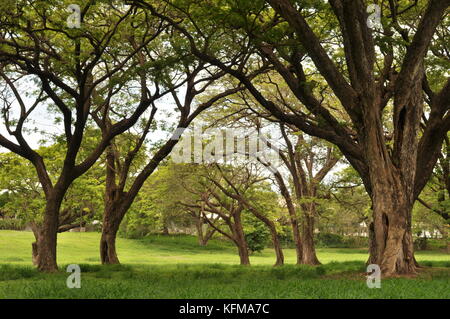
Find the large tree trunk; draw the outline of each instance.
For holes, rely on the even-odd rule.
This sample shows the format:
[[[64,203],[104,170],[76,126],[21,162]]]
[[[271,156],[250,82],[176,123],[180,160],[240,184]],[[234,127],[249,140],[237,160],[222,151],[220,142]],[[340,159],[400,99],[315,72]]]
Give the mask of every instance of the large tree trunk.
[[[368,91],[364,101],[366,105],[364,116],[364,150],[369,169],[371,197],[373,206],[375,250],[376,255],[369,258],[373,262],[379,265],[383,276],[390,276],[398,274],[415,274],[417,266],[414,256],[411,228],[411,215],[415,197],[415,181],[417,164],[416,160],[418,144],[417,136],[422,112],[422,72],[419,71],[416,82],[407,95],[396,94],[394,101],[394,132],[392,149],[386,146],[384,129],[382,124],[380,111],[377,106],[379,97],[375,93]],[[375,100],[375,105],[368,105]]]
[[[102,264],[118,264],[120,263],[118,258],[117,255],[115,241],[116,243],[116,232],[113,230],[109,231],[106,231],[102,233],[100,244],[100,252],[101,260]]]
[[[415,259],[414,254],[412,231],[411,227],[407,227],[404,235],[402,241],[402,249],[400,253],[400,257],[402,254],[406,255],[402,258],[399,258],[399,262],[401,265],[402,261],[400,260],[412,260],[416,268],[420,267]],[[369,228],[369,258],[366,264],[380,264],[379,259],[377,251],[377,245],[375,237],[374,223],[370,223]],[[383,225],[384,241],[386,244],[388,229],[388,221],[387,217],[383,217]],[[410,272],[415,272],[415,268],[411,268]]]
[[[105,208],[103,216],[102,233],[100,244],[100,255],[102,264],[120,264],[116,250],[116,239],[119,228],[125,214],[127,210],[127,206],[121,205],[124,201],[124,193],[117,189],[106,190],[105,203]]]
[[[58,217],[61,200],[50,196],[47,200],[43,223],[37,227],[38,236],[36,241],[33,246],[33,258],[37,264],[37,268],[41,271],[48,272],[54,272],[58,270],[56,257],[58,222]]]
[[[302,259],[300,263],[310,265],[319,265],[321,264],[318,259],[316,255],[314,240],[314,227],[315,207],[315,203],[310,203],[305,209],[305,213],[303,217],[302,229],[302,233],[303,237],[301,243],[302,241]]]
[[[412,206],[409,199],[405,194],[408,189],[400,188],[401,184],[398,179],[394,176],[392,184],[388,183],[384,183],[380,185],[374,190],[373,203],[374,225],[374,234],[375,244],[372,249],[369,261],[379,265],[383,276],[389,276],[397,274],[412,274],[416,273],[417,264],[414,257],[413,244],[411,229],[411,217]]]
[[[416,273],[417,264],[414,257],[413,243],[410,218],[412,207],[404,193],[406,192],[398,188],[394,184],[384,184],[383,190],[374,190],[373,203],[373,211],[374,219],[372,239],[370,245],[370,252],[369,263],[376,264],[380,266],[383,276],[390,276],[396,274],[412,274]]]

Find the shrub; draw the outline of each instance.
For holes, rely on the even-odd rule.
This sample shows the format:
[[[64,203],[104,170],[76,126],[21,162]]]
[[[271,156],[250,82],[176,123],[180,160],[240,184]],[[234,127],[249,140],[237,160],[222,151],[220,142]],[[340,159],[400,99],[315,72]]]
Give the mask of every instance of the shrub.
[[[445,239],[428,239],[427,242],[427,249],[432,250],[445,250],[447,247],[447,240]]]
[[[263,250],[266,246],[268,239],[266,235],[266,234],[259,232],[255,231],[257,232],[252,232],[245,235],[245,238],[247,242],[248,249],[252,252],[258,252]]]
[[[19,219],[6,218],[4,219],[0,219],[0,230],[24,230],[26,226],[26,224],[23,220]]]
[[[367,237],[355,236],[347,236],[349,237],[344,237],[343,242],[343,248],[355,248],[368,247],[369,243],[369,239]]]
[[[343,248],[344,244],[344,240],[343,236],[337,234],[327,233],[320,233],[316,235],[316,242],[317,246],[322,247],[339,248]]]
[[[121,237],[129,239],[141,239],[143,238],[150,233],[150,228],[145,225],[140,224],[136,225],[128,225],[124,223],[120,226],[118,235]]]
[[[368,238],[359,236],[342,236],[337,234],[329,233],[320,233],[315,236],[315,243],[317,247],[328,248],[357,248],[368,247]]]
[[[428,246],[428,239],[425,237],[419,237],[414,240],[414,248],[417,250],[426,250]]]
[[[245,232],[245,239],[247,243],[248,248],[252,253],[262,251],[266,246],[269,240],[270,234],[266,227],[261,223],[256,223],[253,230]]]

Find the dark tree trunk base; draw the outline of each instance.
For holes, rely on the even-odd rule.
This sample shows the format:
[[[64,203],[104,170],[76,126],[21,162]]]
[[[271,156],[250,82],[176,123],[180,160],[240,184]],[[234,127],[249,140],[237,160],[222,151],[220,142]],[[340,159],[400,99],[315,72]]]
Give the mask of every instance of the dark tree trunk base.
[[[100,243],[100,251],[101,263],[104,264],[120,264],[120,262],[118,258],[115,245],[116,237],[115,235],[103,234]]]

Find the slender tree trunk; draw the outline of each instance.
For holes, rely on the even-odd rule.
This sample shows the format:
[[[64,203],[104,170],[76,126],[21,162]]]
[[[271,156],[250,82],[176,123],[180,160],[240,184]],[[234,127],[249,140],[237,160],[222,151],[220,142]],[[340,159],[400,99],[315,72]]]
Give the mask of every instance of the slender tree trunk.
[[[278,234],[275,229],[270,228],[272,236],[272,240],[274,247],[274,248],[276,255],[276,264],[275,262],[274,266],[280,266],[284,265],[284,256],[280,241],[278,235]]]
[[[299,228],[298,218],[297,218],[295,209],[292,203],[290,196],[288,198],[284,196],[286,200],[288,208],[289,218],[293,234],[293,240],[295,245],[296,255],[296,264],[298,265],[302,264],[302,260],[303,252],[301,236]],[[288,190],[284,190],[285,193]],[[282,192],[283,194],[283,189]]]
[[[167,225],[166,226],[166,222],[165,224],[164,222],[162,234],[166,236],[170,235],[169,229]]]
[[[236,240],[236,243],[238,247],[238,251],[240,259],[240,264],[243,265],[250,265],[249,252],[243,229],[242,223],[239,214],[237,214],[234,218],[235,223],[234,224],[234,232]]]
[[[200,243],[199,242],[200,246],[207,246],[208,240],[205,236]]]
[[[314,225],[315,207],[315,203],[310,203],[304,207],[305,211],[302,226],[302,236],[303,234],[302,243],[302,259],[300,263],[310,265],[319,265],[321,264],[318,259],[316,255],[314,239]]]
[[[120,264],[116,250],[116,238],[119,227],[124,215],[120,204],[123,200],[124,195],[123,190],[118,188],[116,181],[117,170],[116,167],[116,160],[113,146],[109,145],[106,150],[106,185],[104,202],[105,206],[104,210],[102,228],[102,233],[100,243],[100,258],[102,264]]]
[[[250,265],[249,253],[248,250],[245,240],[239,239],[237,242],[238,249],[238,253],[240,258],[240,264],[243,265]]]
[[[273,244],[276,256],[276,262],[274,266],[280,266],[284,264],[284,256],[276,227],[274,222],[259,212],[256,208],[252,206],[247,204],[247,206],[253,214],[256,217],[260,220],[268,227],[271,234]]]
[[[36,224],[34,222],[32,223],[31,224],[31,228],[33,232],[33,234],[35,238],[35,242],[32,243],[32,261],[33,265],[37,266],[38,264],[38,255],[37,244],[39,233],[39,231]]]
[[[196,219],[196,226],[198,242],[200,246],[206,246],[206,239],[203,232],[203,222],[201,216]]]
[[[102,264],[119,264],[120,262],[117,255],[116,248],[116,238],[120,223],[121,220],[119,211],[110,207],[107,209],[105,209],[103,220],[101,240],[100,241],[100,256]]]
[[[208,242],[212,237],[214,234],[216,230],[214,229],[208,229],[206,233],[203,238],[203,246],[206,246]]]
[[[296,264],[301,264],[302,256],[302,249],[301,238],[299,228],[298,218],[297,217],[295,208],[289,191],[286,186],[280,173],[275,173],[275,177],[279,186],[281,193],[285,200],[288,208],[289,218],[293,233],[293,238],[295,246],[296,252]]]
[[[295,218],[296,219],[291,219],[291,225],[293,232],[293,238],[295,246],[296,252],[296,258],[297,256],[296,263],[297,265],[301,264],[303,254],[302,243],[297,219]]]
[[[259,214],[255,215],[257,217],[266,224],[270,231],[275,252],[276,256],[276,261],[274,265],[275,266],[279,266],[284,265],[284,256],[279,238],[278,232],[276,231],[276,227],[274,223],[266,217]]]

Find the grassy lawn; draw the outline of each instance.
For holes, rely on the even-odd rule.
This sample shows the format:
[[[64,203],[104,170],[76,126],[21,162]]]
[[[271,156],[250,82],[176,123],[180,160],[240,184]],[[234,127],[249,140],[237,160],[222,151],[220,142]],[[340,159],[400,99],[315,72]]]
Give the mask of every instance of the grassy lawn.
[[[206,247],[198,247],[195,237],[177,236],[154,236],[141,240],[118,239],[118,253],[123,266],[100,266],[98,254],[99,233],[64,233],[59,235],[58,246],[58,261],[61,271],[55,274],[40,274],[31,265],[31,244],[34,236],[29,232],[0,231],[0,298],[450,298],[450,255],[434,251],[418,252],[416,257],[425,267],[416,278],[402,278],[382,279],[382,289],[367,289],[364,274],[367,249],[318,249],[318,256],[323,265],[318,267],[294,266],[295,254],[294,249],[284,249],[286,266],[277,268],[271,267],[275,259],[272,250],[268,249],[251,257],[252,267],[241,267],[234,247],[224,242],[213,241]],[[64,272],[67,264],[81,264],[82,289],[68,289],[65,284],[68,273]]]

